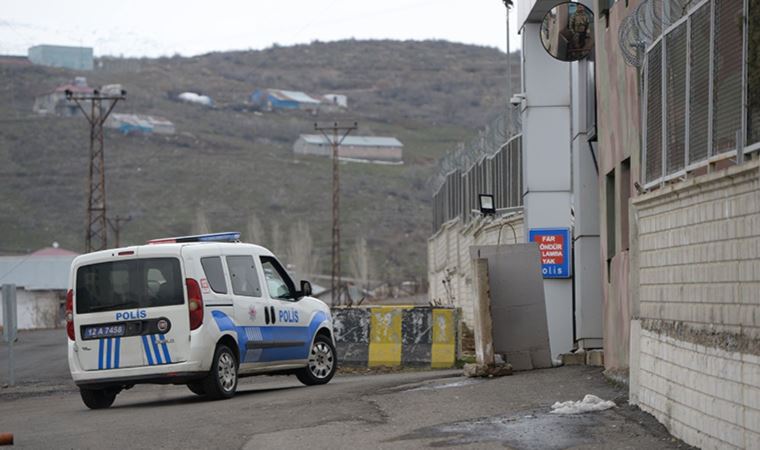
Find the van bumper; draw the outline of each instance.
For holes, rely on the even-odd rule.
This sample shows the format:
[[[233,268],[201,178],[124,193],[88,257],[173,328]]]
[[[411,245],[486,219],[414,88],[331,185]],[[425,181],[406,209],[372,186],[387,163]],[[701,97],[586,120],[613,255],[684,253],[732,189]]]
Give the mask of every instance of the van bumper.
[[[76,385],[81,387],[98,388],[133,385],[138,384],[182,384],[203,378],[208,374],[207,370],[202,370],[200,362],[184,362],[154,366],[104,370],[82,371],[71,371],[72,378]]]

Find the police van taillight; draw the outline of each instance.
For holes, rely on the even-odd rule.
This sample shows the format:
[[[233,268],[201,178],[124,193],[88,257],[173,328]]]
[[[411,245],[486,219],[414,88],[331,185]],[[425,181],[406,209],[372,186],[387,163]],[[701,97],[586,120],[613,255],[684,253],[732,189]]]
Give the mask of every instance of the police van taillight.
[[[203,322],[203,301],[200,287],[197,281],[191,278],[186,278],[186,284],[188,299],[188,307],[189,313],[190,329],[194,330],[201,326]]]
[[[75,340],[75,335],[73,317],[73,290],[69,289],[66,294],[65,313],[66,327],[68,338],[71,340]]]

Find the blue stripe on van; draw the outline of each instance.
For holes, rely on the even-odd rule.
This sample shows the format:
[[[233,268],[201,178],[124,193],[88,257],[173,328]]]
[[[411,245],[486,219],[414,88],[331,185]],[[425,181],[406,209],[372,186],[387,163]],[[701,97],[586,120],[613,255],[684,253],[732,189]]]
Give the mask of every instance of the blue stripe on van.
[[[154,364],[147,338],[148,337],[144,335],[140,337],[142,337],[143,345],[148,362],[149,366]]]
[[[120,345],[121,337],[117,337],[116,340],[115,347],[114,364],[114,368],[119,368],[120,364]]]
[[[152,344],[156,361],[157,364],[163,364],[159,349],[157,344],[156,343],[156,339],[155,335],[151,335],[150,337],[150,341]]]
[[[107,338],[107,350],[106,365],[106,369],[111,369],[111,363],[112,347],[112,343],[113,339],[111,338]]]
[[[169,352],[169,350],[165,338],[162,338],[162,346],[164,357],[166,363],[171,364],[172,362]]]
[[[104,356],[103,352],[104,352],[103,340],[102,337],[99,341],[98,362],[98,369],[101,370],[103,369],[103,356]]]

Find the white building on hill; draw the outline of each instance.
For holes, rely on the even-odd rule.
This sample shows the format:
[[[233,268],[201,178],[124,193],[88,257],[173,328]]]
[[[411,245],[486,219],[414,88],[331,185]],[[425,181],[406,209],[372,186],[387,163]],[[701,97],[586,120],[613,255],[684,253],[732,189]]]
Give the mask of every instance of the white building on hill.
[[[403,157],[403,144],[397,139],[393,137],[349,136],[344,139],[339,149],[339,158],[392,162],[401,162]],[[323,135],[307,134],[302,134],[295,143],[293,148],[294,154],[332,156],[332,148],[330,143]]]

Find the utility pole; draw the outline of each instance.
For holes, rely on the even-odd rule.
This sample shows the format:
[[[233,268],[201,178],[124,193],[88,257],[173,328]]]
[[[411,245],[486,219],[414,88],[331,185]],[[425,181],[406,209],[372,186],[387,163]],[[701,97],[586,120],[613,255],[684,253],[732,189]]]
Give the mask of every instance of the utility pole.
[[[321,132],[332,147],[333,171],[332,208],[332,262],[331,285],[331,293],[332,305],[340,304],[341,284],[340,259],[340,224],[339,211],[340,193],[339,170],[339,155],[338,151],[341,144],[351,131],[357,130],[358,124],[356,121],[350,126],[340,126],[338,122],[334,122],[332,126],[328,126],[320,127],[318,123],[314,123],[314,129]],[[339,138],[340,132],[343,135]],[[327,133],[331,131],[332,135]]]
[[[512,130],[514,121],[512,117],[515,108],[511,105],[511,98],[513,94],[512,77],[512,62],[510,44],[510,10],[512,6],[512,0],[502,0],[506,9],[506,42],[507,64],[507,132],[509,136],[515,134],[516,130]]]
[[[74,101],[90,124],[90,157],[88,183],[88,196],[86,246],[86,253],[107,249],[107,230],[104,151],[104,136],[103,125],[118,101],[126,99],[126,91],[122,90],[118,95],[102,95],[98,90],[94,90],[92,94],[75,94],[69,90],[65,90],[67,100]],[[87,112],[81,102],[90,102],[90,113]],[[110,101],[106,111],[103,111],[103,100]]]
[[[126,217],[122,217],[118,215],[113,219],[107,219],[108,224],[114,232],[115,238],[115,247],[117,248],[121,247],[120,236],[120,231],[123,223],[126,223],[132,220],[131,216]]]

